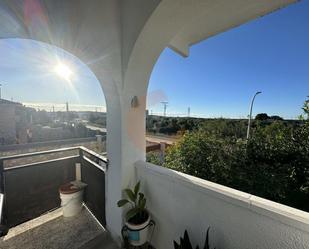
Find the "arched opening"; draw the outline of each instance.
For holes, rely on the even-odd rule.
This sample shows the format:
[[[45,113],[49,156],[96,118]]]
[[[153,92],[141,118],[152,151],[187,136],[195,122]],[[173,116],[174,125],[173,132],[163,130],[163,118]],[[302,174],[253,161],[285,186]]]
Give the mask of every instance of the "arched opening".
[[[153,70],[148,91],[147,115],[146,122],[148,161],[261,197],[309,212],[307,186],[309,178],[307,174],[308,166],[308,121],[299,118],[300,114],[307,118],[302,108],[308,108],[307,94],[308,90],[308,33],[303,23],[308,21],[306,14],[308,3],[304,2],[247,24],[192,46],[189,58],[183,59],[169,49],[164,50]],[[252,96],[261,90],[254,102],[249,140],[247,137],[249,112]]]
[[[83,236],[71,246],[78,247],[94,238],[91,234],[101,235],[105,232],[100,226],[106,226],[105,182],[107,165],[106,152],[106,104],[101,84],[89,67],[76,57],[60,48],[41,42],[28,39],[0,39],[0,84],[1,90],[0,105],[0,188],[1,210],[0,214],[1,236],[5,236],[8,228],[10,232],[1,246],[7,247],[20,247],[17,236],[24,238],[25,247],[34,244],[32,236],[23,237],[28,230],[37,229],[37,237],[44,238],[44,243],[49,244],[54,241],[56,247],[61,249],[62,243],[71,243],[72,236]],[[63,186],[67,186],[82,193],[79,205],[79,222],[75,224],[71,222],[65,224],[61,218],[67,203],[64,203],[64,197],[59,193]],[[59,227],[55,233],[51,234],[46,233],[44,226]],[[64,236],[61,230],[67,225],[72,226]],[[59,235],[63,238],[63,242],[57,239]],[[38,224],[32,220],[37,219]],[[51,221],[49,225],[46,220]]]
[[[1,59],[0,58],[1,81],[1,98],[3,102],[7,102],[6,109],[11,102],[11,107],[16,110],[13,116],[2,119],[3,123],[1,133],[1,144],[6,145],[45,142],[55,140],[75,139],[91,137],[95,137],[95,135],[106,135],[106,107],[105,98],[100,84],[96,77],[86,64],[73,55],[59,48],[45,43],[27,39],[0,39]],[[11,124],[5,123],[10,121],[13,122]],[[98,152],[103,152],[96,148]],[[100,148],[102,151],[106,148]]]

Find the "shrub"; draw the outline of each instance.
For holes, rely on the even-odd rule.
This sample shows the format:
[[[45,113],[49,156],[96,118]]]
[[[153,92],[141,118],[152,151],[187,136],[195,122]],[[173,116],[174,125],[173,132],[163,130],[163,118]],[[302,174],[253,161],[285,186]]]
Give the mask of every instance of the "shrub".
[[[187,132],[179,142],[168,149],[165,157],[164,166],[176,170],[208,180],[247,192],[304,210],[309,211],[309,121],[304,122],[299,126],[294,126],[288,125],[283,121],[275,121],[266,126],[257,124],[248,143],[243,139],[232,136],[223,136],[218,132],[211,132],[202,126],[200,129],[192,132]]]
[[[150,151],[152,152],[148,152],[146,155],[146,161],[150,163],[152,163],[156,165],[160,165],[162,164],[160,152],[154,151]]]

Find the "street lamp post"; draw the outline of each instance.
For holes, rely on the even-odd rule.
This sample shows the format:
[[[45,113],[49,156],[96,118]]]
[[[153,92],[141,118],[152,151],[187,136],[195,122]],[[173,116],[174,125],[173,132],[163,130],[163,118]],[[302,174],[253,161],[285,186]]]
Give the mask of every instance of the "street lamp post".
[[[247,135],[247,140],[249,139],[250,135],[251,122],[252,116],[252,112],[254,101],[257,95],[263,93],[259,91],[257,92],[256,92],[252,99],[250,107],[250,111],[248,120]]]

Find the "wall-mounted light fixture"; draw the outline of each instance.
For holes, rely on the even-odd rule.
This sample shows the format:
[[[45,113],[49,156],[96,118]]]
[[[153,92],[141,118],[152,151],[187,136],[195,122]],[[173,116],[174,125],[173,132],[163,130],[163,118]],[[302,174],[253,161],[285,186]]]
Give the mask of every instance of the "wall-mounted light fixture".
[[[131,107],[133,108],[137,108],[139,104],[138,99],[138,97],[136,96],[134,96],[131,101]]]

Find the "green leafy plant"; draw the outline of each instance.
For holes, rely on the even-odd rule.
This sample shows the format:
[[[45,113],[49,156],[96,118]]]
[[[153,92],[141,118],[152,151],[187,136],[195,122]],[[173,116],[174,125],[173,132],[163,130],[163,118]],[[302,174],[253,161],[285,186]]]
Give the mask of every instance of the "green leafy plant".
[[[253,120],[251,137],[248,142],[241,132],[238,132],[238,128],[242,131],[246,130],[246,121],[216,120],[211,121],[207,120],[197,129],[191,132],[187,132],[179,141],[166,150],[163,166],[178,171],[220,184],[306,211],[309,212],[309,98],[304,104],[303,109],[304,113],[301,120],[282,120],[277,117],[266,120]]]
[[[126,215],[126,218],[129,223],[136,224],[140,224],[146,221],[147,220],[149,215],[147,210],[146,209],[146,199],[144,194],[140,192],[140,180],[134,187],[133,189],[124,189],[124,191],[127,197],[126,199],[122,199],[118,201],[117,205],[119,206],[117,207],[122,207],[126,205],[130,205],[131,207],[128,211]]]
[[[183,238],[181,236],[179,245],[175,240],[174,243],[174,249],[193,249],[193,247],[190,240],[187,230],[185,230]],[[210,228],[207,229],[206,237],[203,249],[210,249],[209,242],[209,232]],[[198,249],[201,247],[197,246],[196,245],[196,249]]]

